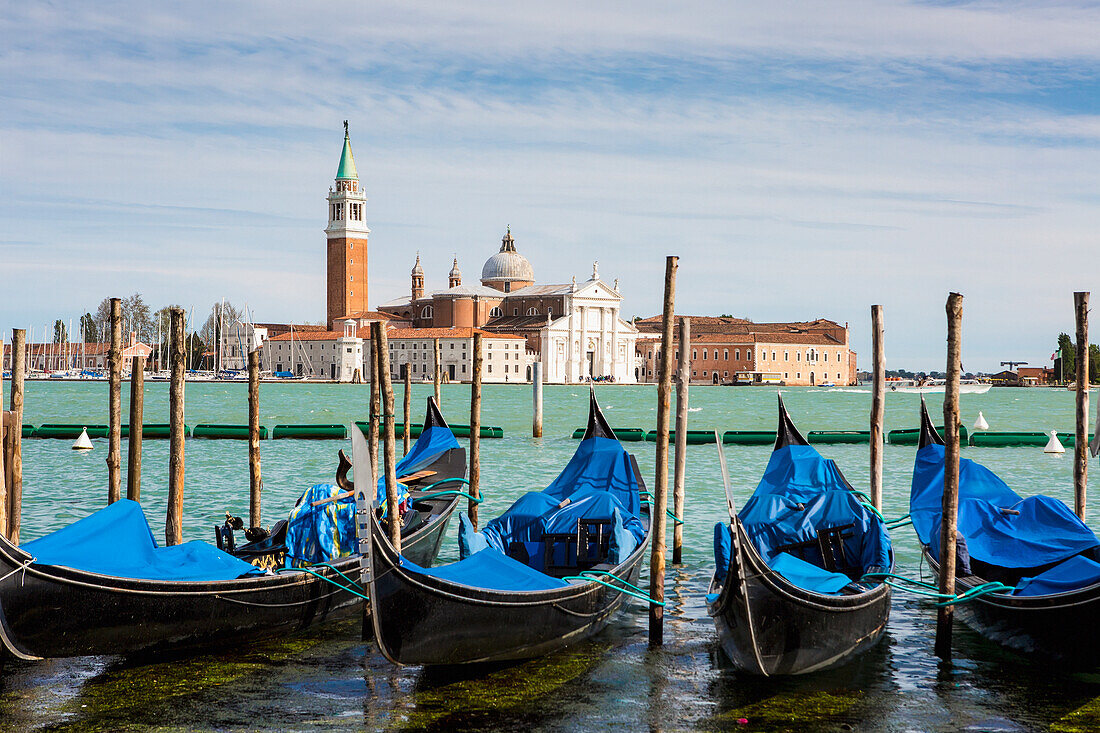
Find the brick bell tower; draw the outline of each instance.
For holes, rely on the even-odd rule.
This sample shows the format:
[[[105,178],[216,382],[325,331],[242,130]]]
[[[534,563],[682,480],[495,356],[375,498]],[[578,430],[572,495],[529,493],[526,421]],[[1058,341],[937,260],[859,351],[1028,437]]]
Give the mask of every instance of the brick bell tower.
[[[334,188],[330,187],[328,196],[327,257],[327,322],[329,329],[336,329],[335,324],[345,316],[368,310],[368,270],[367,263],[369,230],[365,222],[365,195],[361,189],[348,133],[348,122],[344,121],[345,136]]]

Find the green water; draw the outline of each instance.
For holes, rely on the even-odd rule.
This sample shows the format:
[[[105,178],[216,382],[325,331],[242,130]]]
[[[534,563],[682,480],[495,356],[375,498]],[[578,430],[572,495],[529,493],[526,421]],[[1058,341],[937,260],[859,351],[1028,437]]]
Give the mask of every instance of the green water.
[[[1091,730],[1100,726],[1100,676],[1064,674],[1004,652],[959,626],[954,665],[942,668],[931,652],[935,610],[922,600],[896,594],[888,634],[875,650],[844,669],[798,679],[761,681],[735,676],[721,657],[702,598],[712,568],[711,528],[725,513],[715,447],[689,446],[684,566],[669,571],[666,646],[654,651],[646,646],[647,609],[634,600],[597,639],[544,659],[497,670],[445,674],[392,666],[361,641],[354,623],[319,629],[283,642],[193,659],[133,667],[113,659],[91,658],[9,666],[0,677],[0,728],[21,729],[52,726],[100,729],[135,727],[307,730],[409,727],[522,729],[953,730]],[[482,440],[482,517],[496,516],[524,491],[542,488],[554,478],[578,444],[568,436],[587,416],[587,388],[546,387],[544,439],[530,439],[530,387],[492,385],[483,393],[483,423],[504,427],[504,440]],[[105,440],[89,453],[73,452],[68,441],[27,439],[24,444],[24,541],[99,509],[106,498]],[[209,540],[226,511],[247,514],[247,444],[236,441],[189,440],[186,445],[185,538]],[[332,480],[340,441],[277,440],[262,443],[265,524],[279,519],[309,484]],[[970,426],[981,409],[993,430],[1073,430],[1073,394],[1064,390],[994,389],[984,395],[962,395],[962,420]],[[261,387],[261,422],[270,428],[279,423],[348,423],[364,417],[367,388],[349,385],[265,384]],[[1046,455],[1038,448],[966,448],[963,455],[989,465],[1021,494],[1047,493],[1072,503],[1072,455]],[[692,387],[690,429],[775,429],[775,393],[768,389]],[[28,383],[25,422],[106,422],[105,383]],[[868,392],[794,388],[783,391],[789,410],[801,430],[866,428],[870,402]],[[247,412],[245,385],[198,383],[187,385],[187,422],[244,423]],[[655,388],[608,385],[597,394],[614,427],[655,428]],[[163,536],[168,442],[145,441],[142,500],[156,535]],[[905,514],[915,447],[886,446],[884,511],[888,518]],[[769,447],[725,447],[738,502],[747,499],[768,459]],[[867,488],[867,445],[822,446],[857,488]],[[887,395],[887,429],[917,426],[919,395]],[[444,388],[443,412],[456,423],[468,422],[469,387],[450,384]],[[899,571],[917,576],[919,555],[910,527],[894,535]],[[167,384],[147,384],[145,422],[167,422]],[[627,443],[651,483],[655,448],[652,443]],[[419,421],[430,384],[414,386],[414,420]],[[440,561],[456,558],[453,526]]]

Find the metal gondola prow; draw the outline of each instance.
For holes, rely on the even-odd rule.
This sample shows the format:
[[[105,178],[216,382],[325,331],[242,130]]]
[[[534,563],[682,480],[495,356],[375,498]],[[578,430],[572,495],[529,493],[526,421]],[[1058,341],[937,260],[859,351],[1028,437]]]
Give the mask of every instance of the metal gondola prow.
[[[433,396],[427,397],[427,407],[425,419],[423,427],[425,431],[433,427],[441,427],[449,429],[449,426],[442,414]]]
[[[921,424],[918,450],[927,446],[935,444],[944,445],[944,441],[936,429],[928,413],[926,403],[922,394],[921,405]]]
[[[781,394],[778,396],[779,422],[777,430],[776,441],[773,450],[777,450],[784,447],[792,445],[796,445],[809,446],[808,442],[795,426],[792,419],[786,410]]]
[[[587,426],[581,441],[594,437],[602,437],[617,440],[616,436],[603,415],[596,398],[594,388],[590,387],[590,408]]]

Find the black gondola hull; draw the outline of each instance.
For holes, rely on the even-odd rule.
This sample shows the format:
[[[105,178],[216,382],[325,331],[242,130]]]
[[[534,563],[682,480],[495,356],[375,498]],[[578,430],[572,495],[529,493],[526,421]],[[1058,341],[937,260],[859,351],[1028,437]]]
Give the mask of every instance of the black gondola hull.
[[[10,653],[25,659],[95,655],[128,655],[166,650],[201,648],[227,641],[235,646],[249,640],[279,635],[352,614],[362,606],[361,598],[307,573],[288,573],[210,582],[167,582],[111,577],[64,567],[33,564],[31,556],[0,537],[0,579],[0,611],[0,644]],[[440,500],[436,518],[407,536],[407,551],[416,561],[429,566],[435,559],[458,498]],[[360,561],[357,555],[332,564],[350,578],[358,578]],[[335,571],[319,566],[313,570],[342,585],[348,584]]]
[[[1078,669],[1095,669],[1100,663],[1100,639],[1094,631],[1100,614],[1100,584],[1076,591],[1044,596],[987,595],[955,606],[955,615],[977,633],[1014,651],[1049,662]],[[961,594],[985,581],[972,576],[956,578],[956,592]],[[925,546],[924,556],[937,580],[939,576],[938,564]]]
[[[372,522],[374,538],[372,549],[372,579],[369,584],[376,641],[385,656],[399,665],[448,665],[528,659],[539,656],[599,633],[623,601],[624,593],[593,582],[558,589],[524,592],[501,592],[465,586],[410,571],[398,564],[398,557],[376,523]],[[610,571],[636,586],[649,535],[625,561]]]
[[[804,674],[842,665],[870,648],[881,638],[889,618],[891,596],[889,587],[883,584],[858,595],[821,595],[795,586],[768,567],[738,524],[740,541],[734,543],[730,566],[718,598],[708,607],[717,627],[720,646],[736,668],[747,673],[767,676]]]

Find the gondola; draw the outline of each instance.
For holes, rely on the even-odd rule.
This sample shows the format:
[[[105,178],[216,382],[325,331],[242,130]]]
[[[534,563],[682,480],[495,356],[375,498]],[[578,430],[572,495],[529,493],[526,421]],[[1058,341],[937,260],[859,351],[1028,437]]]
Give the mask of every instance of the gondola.
[[[1074,668],[1094,668],[1100,659],[1100,640],[1094,631],[1100,612],[1100,540],[1061,500],[1041,495],[1022,498],[989,469],[971,460],[960,459],[956,557],[956,595],[977,594],[973,599],[955,605],[955,614],[976,632],[1015,651]],[[922,401],[920,439],[912,480],[910,508],[914,528],[929,566],[938,579],[945,449]]]
[[[71,525],[19,548],[0,537],[0,648],[24,660],[87,655],[133,655],[171,649],[197,649],[227,642],[235,646],[252,639],[280,635],[360,610],[363,594],[355,582],[361,562],[356,554],[298,568],[289,567],[286,520],[275,526],[270,537],[225,551],[198,540],[173,547],[158,548],[139,504],[123,499]],[[445,530],[460,497],[438,494],[446,488],[459,488],[465,474],[465,454],[429,397],[425,431],[398,466],[398,475],[409,483],[408,511],[403,515],[403,539],[407,553],[419,563],[430,565],[437,555]],[[337,487],[323,484],[333,496],[350,500],[354,536],[354,485],[346,478],[350,464],[342,454]],[[272,557],[281,571],[272,572]]]
[[[731,522],[715,525],[716,572],[708,596],[708,611],[716,623],[721,648],[739,671],[763,676],[804,674],[843,664],[871,647],[881,637],[889,617],[891,592],[881,577],[865,575],[892,571],[893,555],[888,532],[881,518],[861,501],[833,461],[822,457],[797,430],[779,398],[779,426],[773,452],[757,489],[736,517],[724,459],[722,465]]]
[[[644,484],[633,457],[623,449],[602,415],[593,392],[587,429],[575,454],[557,479],[543,491],[527,493],[479,533],[460,512],[460,561],[426,570],[411,558],[397,555],[378,522],[370,519],[371,545],[364,553],[364,583],[372,600],[374,636],[383,654],[395,664],[440,665],[509,661],[535,657],[594,635],[604,628],[627,594],[633,594],[649,538],[649,513],[641,507]]]

